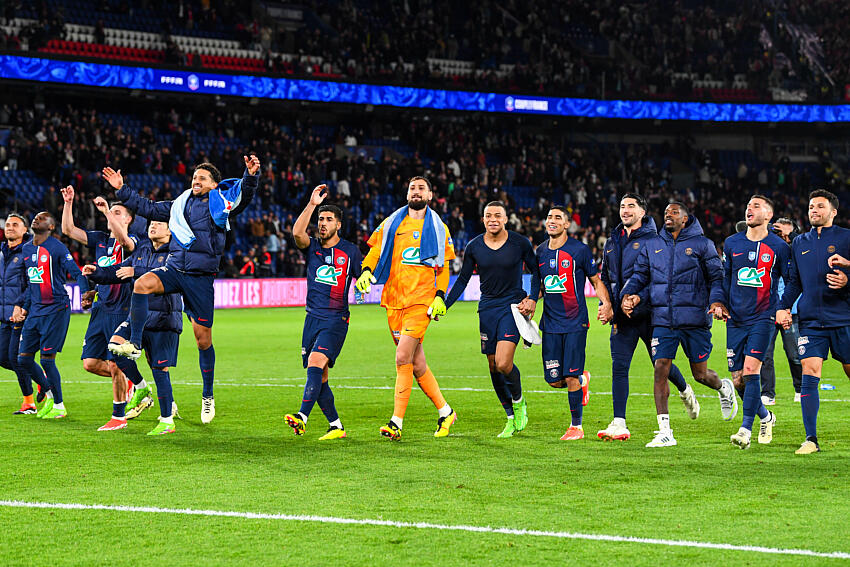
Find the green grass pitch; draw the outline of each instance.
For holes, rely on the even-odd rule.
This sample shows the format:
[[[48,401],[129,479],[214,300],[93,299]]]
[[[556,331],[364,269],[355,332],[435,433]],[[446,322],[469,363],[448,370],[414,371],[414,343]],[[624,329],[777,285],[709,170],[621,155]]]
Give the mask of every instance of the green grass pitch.
[[[723,422],[716,393],[690,380],[703,407],[699,420],[689,421],[675,393],[669,402],[678,448],[644,449],[655,428],[649,357],[638,351],[633,365],[628,420],[633,439],[623,443],[602,443],[594,435],[612,419],[608,328],[594,323],[589,334],[587,367],[593,374],[590,403],[585,410],[586,440],[569,443],[558,441],[569,421],[566,393],[551,391],[543,380],[539,346],[517,354],[530,411],[529,429],[511,440],[495,439],[505,420],[480,354],[475,304],[458,304],[444,320],[431,325],[424,344],[429,363],[460,419],[448,439],[433,439],[437,411],[420,391],[413,392],[401,443],[386,441],[377,432],[391,415],[395,352],[383,310],[376,306],[353,306],[349,336],[330,379],[348,438],[340,442],[318,443],[327,425],[317,406],[304,437],[295,437],[282,421],[283,414],[298,409],[305,373],[301,367],[300,346],[303,308],[217,311],[213,336],[216,349],[216,418],[210,426],[200,425],[200,380],[192,331],[183,334],[178,368],[172,372],[175,396],[184,417],[173,436],[146,437],[159,412],[154,407],[118,432],[96,432],[112,412],[109,381],[83,372],[79,357],[87,316],[73,316],[66,348],[59,358],[69,418],[55,423],[10,415],[20,402],[18,385],[10,371],[0,376],[0,500],[212,510],[495,527],[813,550],[819,552],[849,552],[847,463],[850,456],[849,401],[822,401],[819,428],[823,453],[804,457],[792,454],[803,438],[802,424],[780,343],[777,352],[777,423],[773,444],[742,451],[728,443],[741,421]],[[532,565],[536,564],[677,565],[840,563],[840,559],[619,541],[594,541],[522,534],[337,524],[286,519],[194,516],[161,513],[20,508],[0,505],[0,559],[8,565],[164,565]],[[823,399],[840,400],[850,386],[836,361],[828,361],[823,382],[837,384],[837,391],[821,393]],[[717,324],[710,366],[725,376],[725,328]]]

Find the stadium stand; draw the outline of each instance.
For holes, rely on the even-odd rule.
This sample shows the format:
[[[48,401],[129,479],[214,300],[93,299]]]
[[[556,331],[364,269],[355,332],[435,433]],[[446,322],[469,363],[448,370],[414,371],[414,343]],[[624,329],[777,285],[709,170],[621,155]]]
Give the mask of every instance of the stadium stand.
[[[257,10],[243,14],[239,2],[147,2],[140,6],[115,0],[43,0],[33,3],[8,3],[0,48],[96,60],[106,59],[137,64],[159,64],[256,74],[263,73],[410,84],[610,98],[686,99],[745,102],[779,100],[843,101],[849,72],[842,30],[849,14],[842,3],[825,0],[802,5],[774,0],[739,3],[720,1],[597,3],[588,0],[460,3],[443,0],[417,3],[371,2],[356,0],[314,2],[285,12],[293,17]]]

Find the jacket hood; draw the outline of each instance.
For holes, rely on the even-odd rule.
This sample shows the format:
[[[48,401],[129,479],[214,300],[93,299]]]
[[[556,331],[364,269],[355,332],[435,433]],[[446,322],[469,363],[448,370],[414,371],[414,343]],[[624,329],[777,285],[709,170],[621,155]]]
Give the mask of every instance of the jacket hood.
[[[648,234],[654,236],[658,234],[657,226],[653,217],[647,215],[642,218],[641,227],[631,233],[630,238],[636,238]],[[614,238],[618,238],[624,231],[624,226],[622,222],[616,226],[611,235]]]
[[[19,247],[25,244],[30,242],[32,239],[32,235],[28,232],[23,235],[22,241]],[[0,246],[0,250],[5,254],[9,249],[8,241],[4,240]]]
[[[682,229],[679,235],[678,241],[681,241],[701,236],[704,236],[704,232],[697,218],[690,214],[685,225]],[[671,233],[664,227],[661,231],[660,235],[665,241],[672,242],[674,241]]]

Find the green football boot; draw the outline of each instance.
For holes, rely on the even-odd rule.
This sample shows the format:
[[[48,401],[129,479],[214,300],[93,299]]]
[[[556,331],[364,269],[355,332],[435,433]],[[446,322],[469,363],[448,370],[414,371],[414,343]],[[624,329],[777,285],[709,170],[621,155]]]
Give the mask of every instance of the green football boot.
[[[54,401],[52,397],[48,397],[44,399],[44,404],[35,416],[40,419],[42,418],[53,409]]]
[[[515,423],[515,418],[508,418],[505,425],[504,429],[501,433],[496,436],[499,438],[508,438],[512,437],[517,430]]]
[[[527,405],[525,398],[523,397],[519,403],[513,403],[514,419],[515,429],[518,433],[526,428],[528,422]]]

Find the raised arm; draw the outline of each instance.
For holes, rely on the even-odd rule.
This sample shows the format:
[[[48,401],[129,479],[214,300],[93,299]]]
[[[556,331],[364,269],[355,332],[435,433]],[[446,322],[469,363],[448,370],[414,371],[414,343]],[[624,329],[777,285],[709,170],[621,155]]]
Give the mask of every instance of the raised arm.
[[[309,201],[293,225],[292,233],[296,246],[301,249],[308,248],[310,241],[307,231],[308,225],[314,211],[324,200],[327,195],[327,186],[323,184],[314,188]]]
[[[88,245],[88,239],[85,230],[79,228],[75,225],[73,217],[73,201],[75,197],[75,189],[70,185],[60,190],[64,203],[62,214],[61,227],[63,234],[76,241],[84,245]]]
[[[242,156],[245,162],[246,169],[242,179],[242,194],[239,204],[230,212],[229,217],[234,218],[250,205],[256,193],[258,186],[258,182],[260,167],[260,161],[253,153],[250,157],[246,156]]]
[[[155,202],[151,200],[140,196],[125,184],[122,176],[120,170],[116,171],[109,167],[103,169],[102,176],[116,191],[116,198],[122,202],[126,207],[149,220],[166,222],[169,220],[172,201],[165,201]]]
[[[99,196],[94,199],[94,203],[96,207],[106,218],[108,227],[118,244],[120,244],[125,252],[129,253],[134,251],[136,246],[136,242],[134,238],[130,237],[128,233],[128,226],[122,223],[111,211],[108,204],[104,198]]]

